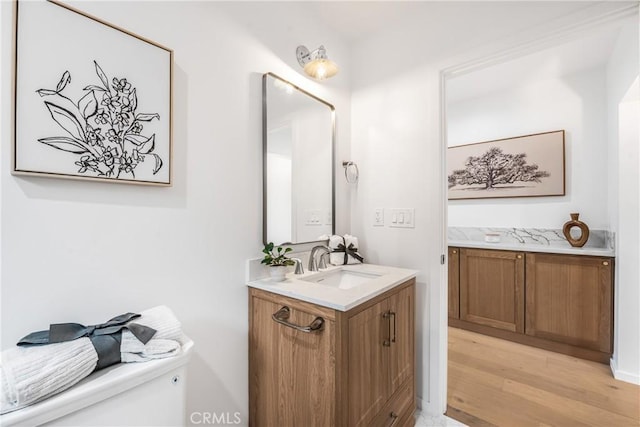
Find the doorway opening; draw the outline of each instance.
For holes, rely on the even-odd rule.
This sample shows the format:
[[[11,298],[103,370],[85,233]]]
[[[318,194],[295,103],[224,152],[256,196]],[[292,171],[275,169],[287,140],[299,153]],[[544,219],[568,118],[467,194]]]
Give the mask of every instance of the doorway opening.
[[[579,36],[533,52],[514,53],[504,60],[469,71],[444,73],[445,115],[444,119],[446,148],[561,130],[564,134],[565,191],[562,195],[515,198],[476,197],[448,201],[449,276],[448,403],[446,415],[470,425],[568,425],[580,422],[589,425],[632,425],[638,423],[640,387],[615,380],[608,365],[633,350],[615,354],[619,306],[614,317],[614,299],[619,304],[615,280],[625,257],[618,258],[612,240],[612,210],[608,202],[613,188],[623,189],[612,177],[624,172],[622,163],[618,172],[606,160],[621,142],[611,139],[607,112],[612,108],[610,88],[612,52],[619,42],[620,27],[609,26],[585,31]],[[504,157],[469,153],[467,166],[478,174],[489,173],[489,162],[497,162],[504,169],[520,156],[520,178],[546,170],[537,154],[519,149],[512,153],[501,147]],[[629,180],[624,194],[638,194],[637,116],[640,102],[628,101],[618,112],[621,119],[634,116],[636,152],[625,150]],[[561,231],[571,212],[581,212],[580,218],[589,225],[591,236],[582,252],[573,250]],[[627,253],[636,254],[635,270],[625,270],[638,283],[638,196],[626,200],[632,205],[622,215],[614,208],[617,222],[627,215],[635,220],[635,229],[625,220],[634,246]],[[490,193],[490,188],[446,166],[448,189]],[[638,290],[634,295],[625,312],[637,311]],[[514,179],[521,186],[531,185],[527,179]],[[549,177],[539,173],[533,183]]]

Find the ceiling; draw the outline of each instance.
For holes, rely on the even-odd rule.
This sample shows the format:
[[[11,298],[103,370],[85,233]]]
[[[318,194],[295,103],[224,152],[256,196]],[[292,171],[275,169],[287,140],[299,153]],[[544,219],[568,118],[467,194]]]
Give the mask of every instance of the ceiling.
[[[511,2],[499,1],[406,1],[391,0],[387,1],[316,1],[304,3],[313,11],[313,16],[338,34],[346,41],[351,44],[387,31],[404,31],[420,28],[422,33],[426,36],[425,40],[437,40],[442,38],[442,23],[451,23],[458,22],[465,26],[471,22],[478,27],[495,26],[513,26],[517,29],[537,25],[548,20],[567,15],[598,3],[591,1],[515,1]]]
[[[505,62],[477,70],[468,74],[453,78],[447,81],[447,103],[456,102],[523,85],[532,82],[565,76],[581,71],[603,66],[608,62],[618,34],[618,27],[608,27],[600,30],[591,32],[589,36],[581,38]]]

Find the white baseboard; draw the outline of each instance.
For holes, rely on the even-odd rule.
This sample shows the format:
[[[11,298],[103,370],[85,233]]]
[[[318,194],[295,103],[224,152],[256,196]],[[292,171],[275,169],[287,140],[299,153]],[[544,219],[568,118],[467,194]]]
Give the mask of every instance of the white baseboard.
[[[416,396],[416,405],[423,415],[429,417],[436,417],[443,416],[444,414],[441,409],[436,407],[435,405],[431,405],[428,401],[424,401],[420,396]]]
[[[435,413],[429,413],[428,409],[429,403],[424,401],[418,396],[416,396],[416,406],[419,408],[416,412],[416,420],[415,427],[432,427],[436,426],[441,427],[467,427],[466,424],[462,423],[443,414],[438,411]]]
[[[615,379],[633,384],[640,385],[640,375],[618,370],[616,360],[612,358],[610,360],[610,367],[613,375]]]

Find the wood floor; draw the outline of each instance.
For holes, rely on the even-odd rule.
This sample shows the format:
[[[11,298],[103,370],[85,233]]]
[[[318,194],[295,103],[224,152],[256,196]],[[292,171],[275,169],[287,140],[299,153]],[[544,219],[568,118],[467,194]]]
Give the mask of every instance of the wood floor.
[[[549,426],[564,427],[574,426],[623,427],[640,426],[640,387],[613,379],[608,365],[588,361],[450,327],[449,331],[448,374],[448,410],[446,415],[470,426],[502,426],[506,427]]]

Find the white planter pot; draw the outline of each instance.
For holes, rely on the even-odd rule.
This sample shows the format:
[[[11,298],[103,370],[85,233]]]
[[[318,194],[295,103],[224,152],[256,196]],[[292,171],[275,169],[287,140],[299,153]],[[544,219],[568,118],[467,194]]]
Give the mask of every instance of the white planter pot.
[[[287,270],[287,267],[285,266],[270,266],[269,269],[272,282],[273,281],[284,281]]]

